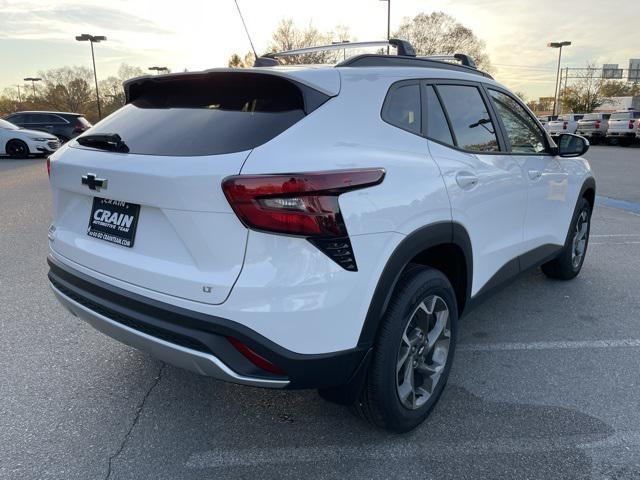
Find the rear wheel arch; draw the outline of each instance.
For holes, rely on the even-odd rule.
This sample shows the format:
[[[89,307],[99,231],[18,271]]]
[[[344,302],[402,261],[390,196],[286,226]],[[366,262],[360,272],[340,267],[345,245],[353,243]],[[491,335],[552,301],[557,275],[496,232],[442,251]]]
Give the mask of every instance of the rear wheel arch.
[[[423,227],[408,235],[396,248],[388,260],[379,279],[367,313],[358,343],[361,347],[370,347],[375,341],[381,321],[387,309],[391,297],[402,274],[416,265],[428,266],[437,269],[447,276],[455,291],[459,315],[461,315],[470,297],[473,274],[473,262],[471,242],[466,229],[460,224],[453,222],[440,222]]]
[[[593,212],[595,202],[596,186],[595,179],[592,177],[588,177],[584,182],[581,188],[580,194],[580,198],[585,198],[589,203]]]

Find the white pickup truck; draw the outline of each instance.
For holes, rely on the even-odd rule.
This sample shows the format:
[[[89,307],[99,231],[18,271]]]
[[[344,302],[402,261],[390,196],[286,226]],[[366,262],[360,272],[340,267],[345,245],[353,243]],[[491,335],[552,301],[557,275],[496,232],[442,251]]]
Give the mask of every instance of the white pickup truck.
[[[570,114],[565,114],[558,116],[557,120],[550,121],[546,127],[551,136],[556,136],[567,133],[575,134],[578,126],[578,121],[584,117],[584,114],[576,114],[572,113]]]
[[[632,110],[614,112],[609,119],[609,124],[606,136],[607,140],[617,139],[620,143],[631,143],[635,140],[638,129],[638,125],[640,122],[640,111]]]

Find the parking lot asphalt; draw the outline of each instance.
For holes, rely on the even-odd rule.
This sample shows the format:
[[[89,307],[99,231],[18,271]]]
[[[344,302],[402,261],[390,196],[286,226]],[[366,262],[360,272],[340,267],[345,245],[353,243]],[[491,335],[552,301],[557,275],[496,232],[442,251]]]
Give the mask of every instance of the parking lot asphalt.
[[[0,479],[351,478],[526,479],[640,479],[640,214],[598,205],[595,211],[589,252],[581,275],[572,282],[549,281],[538,271],[521,278],[461,321],[458,351],[450,380],[440,401],[426,423],[408,435],[391,435],[367,426],[343,408],[322,401],[314,391],[269,391],[227,384],[173,368],[102,335],[66,312],[55,300],[46,281],[47,230],[51,211],[46,171],[43,160],[0,161]],[[589,153],[598,179],[599,194],[636,202],[640,176],[630,174],[640,161],[640,149],[593,147]]]

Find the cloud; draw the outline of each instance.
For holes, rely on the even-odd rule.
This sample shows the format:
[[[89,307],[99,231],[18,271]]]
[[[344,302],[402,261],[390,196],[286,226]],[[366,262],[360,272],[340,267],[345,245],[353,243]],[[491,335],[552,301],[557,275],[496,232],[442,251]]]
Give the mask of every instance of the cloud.
[[[52,6],[44,6],[27,2],[11,2],[5,1],[0,3],[0,9],[3,13],[0,19],[0,38],[25,39],[38,39],[67,38],[71,32],[92,28],[104,30],[123,32],[144,32],[148,35],[160,35],[173,33],[148,20],[120,9],[95,5],[68,4]]]

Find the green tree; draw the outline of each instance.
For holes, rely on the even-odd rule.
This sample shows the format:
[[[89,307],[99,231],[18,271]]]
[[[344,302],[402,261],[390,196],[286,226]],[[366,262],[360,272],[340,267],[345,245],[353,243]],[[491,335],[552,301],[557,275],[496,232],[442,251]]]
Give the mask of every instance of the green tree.
[[[436,55],[451,55],[457,53],[463,53],[471,56],[479,67],[487,71],[491,71],[491,66],[484,42],[476,37],[472,30],[458,22],[451,16],[442,12],[434,12],[430,14],[421,13],[412,18],[405,18],[398,29],[393,33],[393,37],[409,41],[419,56]]]
[[[640,95],[640,83],[637,82],[631,83],[624,81],[609,80],[602,83],[600,93],[605,97],[619,97]]]

